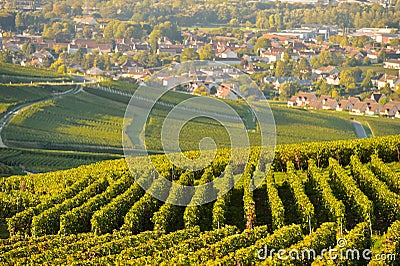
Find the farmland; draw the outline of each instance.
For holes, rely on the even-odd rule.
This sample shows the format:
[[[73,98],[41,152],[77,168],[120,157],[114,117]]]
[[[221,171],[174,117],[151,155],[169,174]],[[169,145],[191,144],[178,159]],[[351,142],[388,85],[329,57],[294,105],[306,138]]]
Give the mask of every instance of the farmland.
[[[57,93],[64,92],[72,88],[71,86],[58,86],[36,85],[32,85],[28,86],[24,85],[0,85],[0,117],[8,110],[12,107],[21,104],[48,98]]]
[[[51,101],[37,105],[23,111],[12,120],[4,132],[3,137],[8,145],[18,147],[69,149],[76,149],[86,151],[93,151],[97,150],[117,152],[121,149],[121,131],[123,118],[129,97],[115,94],[96,89],[86,89],[90,94],[82,93]],[[352,117],[347,114],[334,112],[293,109],[286,108],[283,104],[271,102],[270,106],[274,115],[277,129],[277,143],[282,144],[316,141],[324,141],[356,138],[351,121]],[[146,133],[149,140],[150,150],[160,150],[160,132],[163,120],[169,111],[162,106],[156,106],[152,113],[152,118],[146,128]],[[393,120],[378,118],[357,117],[369,131],[368,122],[376,136],[392,135],[400,132],[400,125]],[[204,121],[192,121],[186,126],[187,132],[186,136],[192,136],[189,132],[198,132],[197,129],[204,128]],[[214,132],[213,136],[223,136],[224,129],[219,125],[210,122],[208,132]],[[185,150],[197,149],[197,142],[194,146],[192,139],[183,135],[182,139]],[[176,95],[188,96],[184,94],[175,93],[173,97],[167,95],[162,100],[166,102],[177,102]],[[129,89],[120,85],[115,90],[121,89],[124,93]],[[236,109],[240,111],[241,106],[237,104]]]
[[[22,110],[10,121],[2,132],[3,141],[10,147],[26,149],[40,149],[44,160],[52,158],[53,154],[46,154],[46,150],[61,150],[74,152],[107,153],[115,159],[115,154],[122,154],[121,139],[121,133],[123,118],[127,104],[130,98],[125,96],[135,92],[135,86],[126,82],[101,82],[102,87],[114,89],[114,93],[100,89],[95,86],[88,87],[82,92],[38,103]],[[346,113],[316,110],[288,109],[283,102],[269,102],[275,119],[277,134],[277,143],[281,144],[348,139],[357,139],[351,122],[354,118],[362,124],[369,136],[379,136],[394,135],[400,133],[400,124],[395,120],[382,118],[364,117],[353,117]],[[212,137],[216,142],[218,148],[224,148],[230,145],[225,128],[211,119],[203,118],[198,118],[187,123],[180,134],[180,145],[183,151],[197,150],[199,141],[205,137]],[[11,85],[4,85],[0,91],[2,104],[8,108],[28,102],[51,98],[56,93],[63,92],[73,87],[69,86],[56,86],[34,85],[30,86]],[[0,162],[4,165],[3,173],[20,173],[22,165],[22,171],[35,172],[44,172],[72,167],[99,160],[78,160],[71,164],[66,160],[58,158],[44,166],[37,162],[33,163],[10,156],[6,161],[3,157]],[[157,153],[161,150],[160,135],[163,121],[171,108],[164,105],[156,105],[146,127],[146,144],[149,151]],[[192,96],[175,92],[171,92],[160,99],[165,103],[177,103]],[[246,106],[240,103],[229,102],[246,120]],[[249,131],[249,137],[255,141],[259,140],[256,132]]]
[[[266,175],[263,183],[254,191],[250,191],[250,177],[262,174],[256,165],[258,152],[254,152],[239,181],[232,191],[215,201],[202,206],[178,207],[154,199],[137,184],[134,178],[147,178],[152,172],[142,165],[138,157],[131,174],[123,160],[101,162],[90,166],[38,175],[9,177],[0,181],[2,217],[8,228],[3,234],[10,234],[14,237],[0,240],[0,261],[5,264],[55,263],[63,265],[80,264],[90,265],[122,262],[133,265],[173,263],[178,264],[196,263],[209,264],[258,264],[273,265],[280,262],[276,255],[261,261],[258,257],[258,250],[266,246],[276,249],[313,249],[319,252],[328,247],[336,247],[337,239],[345,237],[349,249],[372,249],[371,256],[390,253],[399,256],[400,233],[400,213],[397,207],[400,203],[398,151],[400,140],[398,136],[366,140],[342,141],[278,146],[272,166],[274,170]],[[221,150],[214,163],[207,169],[196,174],[177,169],[173,181],[188,185],[215,178],[225,170],[224,178],[229,184],[237,174],[235,168],[219,166],[228,164],[228,156]],[[148,185],[150,190],[160,189],[170,197],[180,197],[179,192],[172,189],[161,178]],[[328,265],[330,258],[324,257],[318,259],[294,260],[293,264],[318,265]],[[167,179],[172,179],[171,174],[162,170],[170,168],[160,154],[152,159]],[[374,261],[360,260],[361,265],[376,265]]]
[[[44,69],[33,68],[27,67],[21,67],[17,65],[8,63],[0,62],[0,83],[22,83],[51,82],[55,82],[70,81],[73,79],[64,75],[59,75],[52,71]]]

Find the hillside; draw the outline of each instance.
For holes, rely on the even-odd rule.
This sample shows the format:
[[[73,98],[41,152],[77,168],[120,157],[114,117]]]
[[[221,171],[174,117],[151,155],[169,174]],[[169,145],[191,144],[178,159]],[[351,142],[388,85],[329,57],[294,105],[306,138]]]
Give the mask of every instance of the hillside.
[[[145,193],[134,178],[146,178],[151,174],[150,170],[142,167],[139,158],[133,169],[135,176],[127,168],[124,160],[108,161],[64,171],[23,177],[17,176],[0,180],[1,193],[0,202],[2,222],[7,221],[8,232],[14,237],[0,240],[0,262],[8,264],[44,263],[50,260],[59,264],[99,264],[120,262],[138,265],[144,263],[156,264],[169,262],[216,263],[259,263],[256,251],[266,245],[278,248],[313,248],[318,251],[329,246],[336,246],[336,238],[343,237],[347,240],[348,248],[371,249],[373,254],[388,253],[399,255],[400,238],[399,233],[400,213],[398,208],[400,200],[398,149],[400,145],[400,136],[369,140],[343,141],[320,144],[278,146],[273,165],[274,171],[269,173],[260,187],[253,192],[248,189],[251,176],[263,174],[254,168],[255,156],[245,168],[244,174],[232,191],[212,203],[195,207],[181,207],[165,204]],[[209,169],[195,174],[177,169],[174,176],[175,182],[202,182],[210,177],[215,178],[221,174],[220,164],[226,165],[227,158],[223,151]],[[149,183],[150,190],[160,189],[170,197],[180,197],[162,179]],[[155,156],[152,161],[170,178],[169,166],[162,163],[164,156]],[[229,166],[225,173],[226,182],[232,182],[235,174]],[[268,264],[269,260],[278,261],[276,257],[264,261]],[[390,238],[391,242],[381,241]]]
[[[21,147],[64,149],[87,151],[102,151],[121,152],[121,131],[123,118],[127,104],[130,98],[125,95],[133,85],[115,82],[110,85],[114,92],[106,91],[94,88],[85,88],[85,92],[40,104],[24,110],[11,121],[3,133],[3,137],[8,146]],[[325,141],[356,138],[354,128],[351,123],[352,117],[344,113],[293,109],[289,109],[280,103],[271,102],[270,105],[275,118],[277,133],[277,143],[282,144],[319,141]],[[157,105],[152,114],[153,118],[146,128],[146,134],[149,139],[150,150],[161,151],[160,132],[162,123],[168,111]],[[364,123],[365,128],[369,131],[368,124],[373,130],[375,136],[393,135],[399,133],[400,125],[395,121],[387,119],[356,117]],[[187,126],[188,133],[185,135],[192,136],[191,132],[198,132],[199,127],[204,129],[204,121],[191,121]],[[223,128],[207,120],[209,130],[204,131],[214,132],[216,136],[223,135]],[[182,142],[185,150],[198,149],[197,144],[193,145],[193,140],[183,137]],[[172,97],[167,95],[164,102],[176,104],[177,97],[190,97],[184,94],[174,93]],[[236,104],[238,109],[245,108],[240,105]]]

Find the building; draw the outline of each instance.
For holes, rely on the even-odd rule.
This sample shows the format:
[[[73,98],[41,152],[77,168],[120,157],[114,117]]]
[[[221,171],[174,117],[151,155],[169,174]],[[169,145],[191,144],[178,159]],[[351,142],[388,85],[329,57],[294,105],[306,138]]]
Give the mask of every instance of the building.
[[[399,69],[400,71],[400,60],[389,60],[384,62],[384,68],[391,69]]]
[[[293,96],[288,102],[288,106],[291,107],[307,107],[311,104],[310,103],[317,100],[317,98],[315,94],[311,93],[300,92],[297,96]]]

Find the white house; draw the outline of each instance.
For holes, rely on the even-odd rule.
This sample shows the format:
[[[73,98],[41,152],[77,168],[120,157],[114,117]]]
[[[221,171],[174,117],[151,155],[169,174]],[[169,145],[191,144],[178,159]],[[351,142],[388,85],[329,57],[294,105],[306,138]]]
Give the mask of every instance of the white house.
[[[222,58],[226,58],[233,59],[238,58],[238,57],[237,53],[233,51],[229,48],[228,48],[225,50],[221,53],[220,53],[219,57]]]

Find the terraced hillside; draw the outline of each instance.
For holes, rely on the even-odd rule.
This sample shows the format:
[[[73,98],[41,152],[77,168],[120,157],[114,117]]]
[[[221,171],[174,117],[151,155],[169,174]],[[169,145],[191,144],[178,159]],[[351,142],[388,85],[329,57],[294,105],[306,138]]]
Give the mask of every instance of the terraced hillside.
[[[180,207],[164,203],[153,198],[142,189],[135,180],[143,177],[149,189],[163,191],[167,197],[182,197],[181,193],[173,189],[151,169],[144,168],[138,157],[131,174],[123,160],[107,161],[70,170],[37,175],[9,177],[0,181],[1,194],[0,199],[1,218],[6,224],[11,237],[0,240],[0,263],[22,265],[31,264],[90,265],[119,264],[145,265],[190,264],[213,265],[248,265],[252,264],[279,265],[283,263],[276,254],[261,261],[259,257],[266,245],[269,250],[288,249],[298,250],[313,249],[319,254],[325,248],[371,250],[371,257],[381,254],[393,254],[397,256],[397,261],[352,261],[356,265],[398,265],[400,254],[400,194],[399,161],[400,135],[369,140],[345,141],[299,145],[278,146],[272,170],[267,174],[263,183],[254,191],[250,190],[251,176],[264,175],[255,164],[258,154],[256,148],[242,175],[238,176],[235,168],[226,167],[229,157],[226,151],[220,150],[212,164],[203,171],[189,172],[174,168],[172,176],[171,166],[162,155],[152,158],[159,172],[175,182],[188,185],[205,183],[217,177],[225,168],[224,179],[227,186],[237,177],[241,178],[232,191],[215,201],[202,206]],[[329,262],[330,258],[325,256],[318,258],[290,260],[291,265],[349,265],[344,261],[338,260]],[[200,190],[193,195],[192,201],[203,196]],[[337,239],[346,239],[346,246],[337,245]]]

